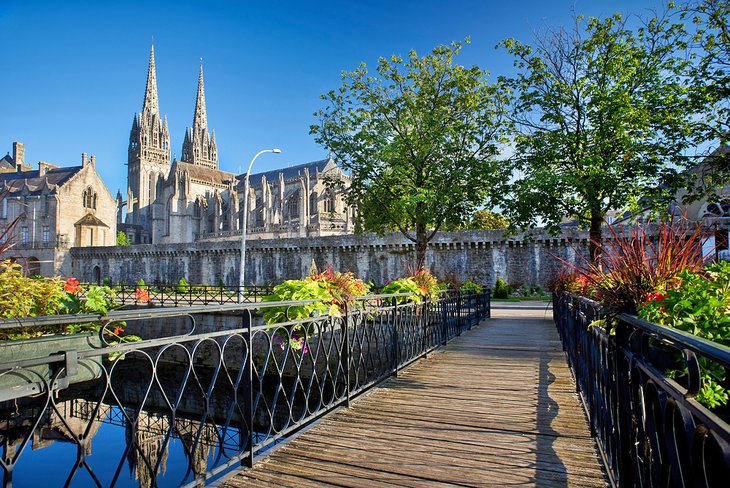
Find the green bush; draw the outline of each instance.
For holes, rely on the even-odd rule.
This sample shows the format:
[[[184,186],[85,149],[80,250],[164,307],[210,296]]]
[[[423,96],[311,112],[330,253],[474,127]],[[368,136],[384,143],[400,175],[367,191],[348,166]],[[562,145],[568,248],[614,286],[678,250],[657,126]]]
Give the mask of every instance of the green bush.
[[[181,277],[177,285],[177,292],[183,294],[187,293],[189,288],[189,284],[188,283],[184,277]]]
[[[416,303],[421,303],[421,297],[427,294],[411,277],[407,278],[402,278],[391,281],[382,289],[381,294],[391,294],[410,293],[412,296],[404,297],[397,297],[396,302],[400,304],[409,301]]]
[[[137,286],[138,288],[143,289],[146,287],[145,279],[141,278],[138,281]]]
[[[638,307],[638,316],[645,320],[673,327],[723,345],[730,346],[730,271],[730,263],[724,261],[709,265],[701,272],[684,271],[679,274],[678,283],[666,291],[660,290],[647,294],[644,303]],[[697,396],[698,401],[711,408],[726,405],[730,398],[724,386],[727,381],[727,373],[723,367],[705,358],[699,357],[702,374],[702,386]],[[669,373],[671,377],[681,377],[687,374],[686,366]]]
[[[508,298],[510,292],[510,288],[508,284],[500,277],[498,277],[495,283],[493,293],[493,297],[496,298],[504,299]]]

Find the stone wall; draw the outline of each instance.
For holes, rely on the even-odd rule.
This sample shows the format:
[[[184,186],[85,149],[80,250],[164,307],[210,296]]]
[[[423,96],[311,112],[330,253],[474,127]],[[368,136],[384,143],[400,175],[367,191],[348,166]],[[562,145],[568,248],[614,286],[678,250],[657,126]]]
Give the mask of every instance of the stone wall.
[[[492,286],[498,276],[508,282],[545,286],[561,266],[556,257],[575,263],[576,252],[586,254],[588,240],[587,233],[567,228],[561,235],[555,237],[539,230],[531,235],[506,236],[502,231],[472,231],[440,232],[429,246],[425,264],[439,277],[454,276],[461,280],[472,280]],[[284,279],[297,279],[307,274],[313,261],[321,270],[330,265],[338,271],[350,271],[379,285],[390,279],[408,274],[414,259],[414,244],[397,232],[380,236],[368,234],[247,241],[246,284],[280,283]],[[238,285],[241,239],[220,239],[186,244],[153,245],[149,244],[120,247],[75,248],[71,250],[73,275],[83,281],[93,281],[95,267],[102,278],[109,277],[115,283],[136,283],[141,277],[147,282],[177,282],[182,276],[191,283]]]

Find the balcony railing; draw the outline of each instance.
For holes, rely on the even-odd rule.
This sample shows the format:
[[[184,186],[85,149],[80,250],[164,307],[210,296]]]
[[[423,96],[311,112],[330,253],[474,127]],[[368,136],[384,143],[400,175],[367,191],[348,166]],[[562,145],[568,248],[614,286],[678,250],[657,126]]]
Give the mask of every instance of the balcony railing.
[[[615,318],[615,327],[610,332],[594,322],[602,317],[600,305],[587,299],[567,294],[556,294],[554,298],[554,318],[590,422],[592,434],[596,436],[610,477],[616,486],[692,486],[715,487],[727,486],[730,478],[730,410],[725,406],[712,411],[694,399],[701,386],[703,364],[729,372],[730,368],[730,349],[679,330],[643,321],[633,316],[622,314]]]
[[[11,245],[10,249],[30,250],[31,249],[51,249],[66,248],[70,247],[70,240],[64,236],[60,236],[54,240],[44,240],[40,239],[23,241],[23,239],[16,234],[11,241]]]
[[[313,301],[223,305],[116,311],[104,317],[86,315],[0,320],[0,331],[96,322],[103,323],[95,344],[86,349],[51,348],[52,354],[34,359],[0,356],[0,431],[5,453],[0,460],[5,486],[56,485],[47,476],[58,473],[60,484],[110,486],[131,484],[197,486],[241,464],[251,466],[255,458],[272,446],[334,409],[348,405],[353,398],[489,316],[489,294],[442,293],[438,300],[415,303],[406,295],[373,295],[343,305],[342,313],[306,318],[267,326],[261,316],[273,307],[290,312]],[[145,338],[143,342],[114,344],[109,341],[121,326]],[[62,440],[58,449],[49,444]]]

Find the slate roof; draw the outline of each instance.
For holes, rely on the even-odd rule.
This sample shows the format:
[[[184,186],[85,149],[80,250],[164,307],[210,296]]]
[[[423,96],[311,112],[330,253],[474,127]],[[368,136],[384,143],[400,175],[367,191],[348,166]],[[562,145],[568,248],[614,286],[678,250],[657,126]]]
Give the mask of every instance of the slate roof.
[[[191,179],[208,182],[212,182],[222,185],[226,185],[228,181],[235,179],[235,174],[224,171],[193,164],[177,161],[177,170],[187,172]]]
[[[309,174],[313,176],[317,171],[322,172],[329,161],[329,159],[325,159],[319,161],[311,162],[261,173],[251,174],[249,179],[251,187],[260,187],[261,185],[262,177],[265,176],[268,182],[274,181],[278,181],[279,177],[279,173],[283,173],[283,177],[285,181],[290,180],[304,174],[304,169],[308,168]],[[245,175],[240,175],[239,179],[242,181]]]
[[[5,170],[15,170],[15,167],[13,159],[8,153],[7,155],[0,159],[0,171]]]
[[[19,191],[27,184],[31,194],[40,194],[47,183],[50,186],[61,186],[82,169],[82,165],[81,166],[67,167],[53,169],[49,169],[45,175],[41,178],[39,170],[16,172],[0,173],[0,186],[7,185],[13,187],[13,191]]]
[[[91,214],[87,214],[74,224],[76,225],[104,227],[108,228],[110,227],[101,220],[95,216]]]

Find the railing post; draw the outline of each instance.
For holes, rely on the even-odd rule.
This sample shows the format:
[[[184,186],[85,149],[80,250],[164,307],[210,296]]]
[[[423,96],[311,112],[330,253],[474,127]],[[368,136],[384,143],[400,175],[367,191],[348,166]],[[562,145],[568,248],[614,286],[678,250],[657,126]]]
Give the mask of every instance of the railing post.
[[[428,346],[427,337],[427,331],[428,325],[431,306],[431,299],[429,296],[424,302],[424,304],[421,318],[422,326],[422,350],[423,358],[427,357]]]
[[[446,298],[441,304],[441,315],[442,323],[440,328],[442,336],[441,341],[442,345],[447,345],[448,329],[448,310],[449,304],[451,297]]]
[[[251,312],[247,310],[244,314],[244,326],[247,330],[248,343],[247,362],[246,368],[249,370],[245,376],[248,382],[247,395],[246,401],[247,409],[246,413],[248,426],[248,441],[249,451],[245,459],[245,465],[252,469],[254,462],[254,444],[255,440],[254,431],[254,399],[253,376],[253,346],[252,323]]]
[[[392,298],[393,312],[393,336],[392,340],[393,344],[393,362],[394,360],[393,374],[396,378],[398,376],[399,356],[398,326],[398,308],[396,296]]]
[[[347,408],[350,408],[351,397],[350,390],[351,381],[350,372],[350,363],[352,355],[349,337],[349,325],[351,317],[350,310],[345,302],[345,312],[342,323],[343,344],[342,351],[342,361],[344,364],[345,369],[346,395],[345,404]]]
[[[457,292],[456,312],[457,318],[457,336],[461,336],[463,324],[462,311],[462,297],[461,293],[458,289]]]

